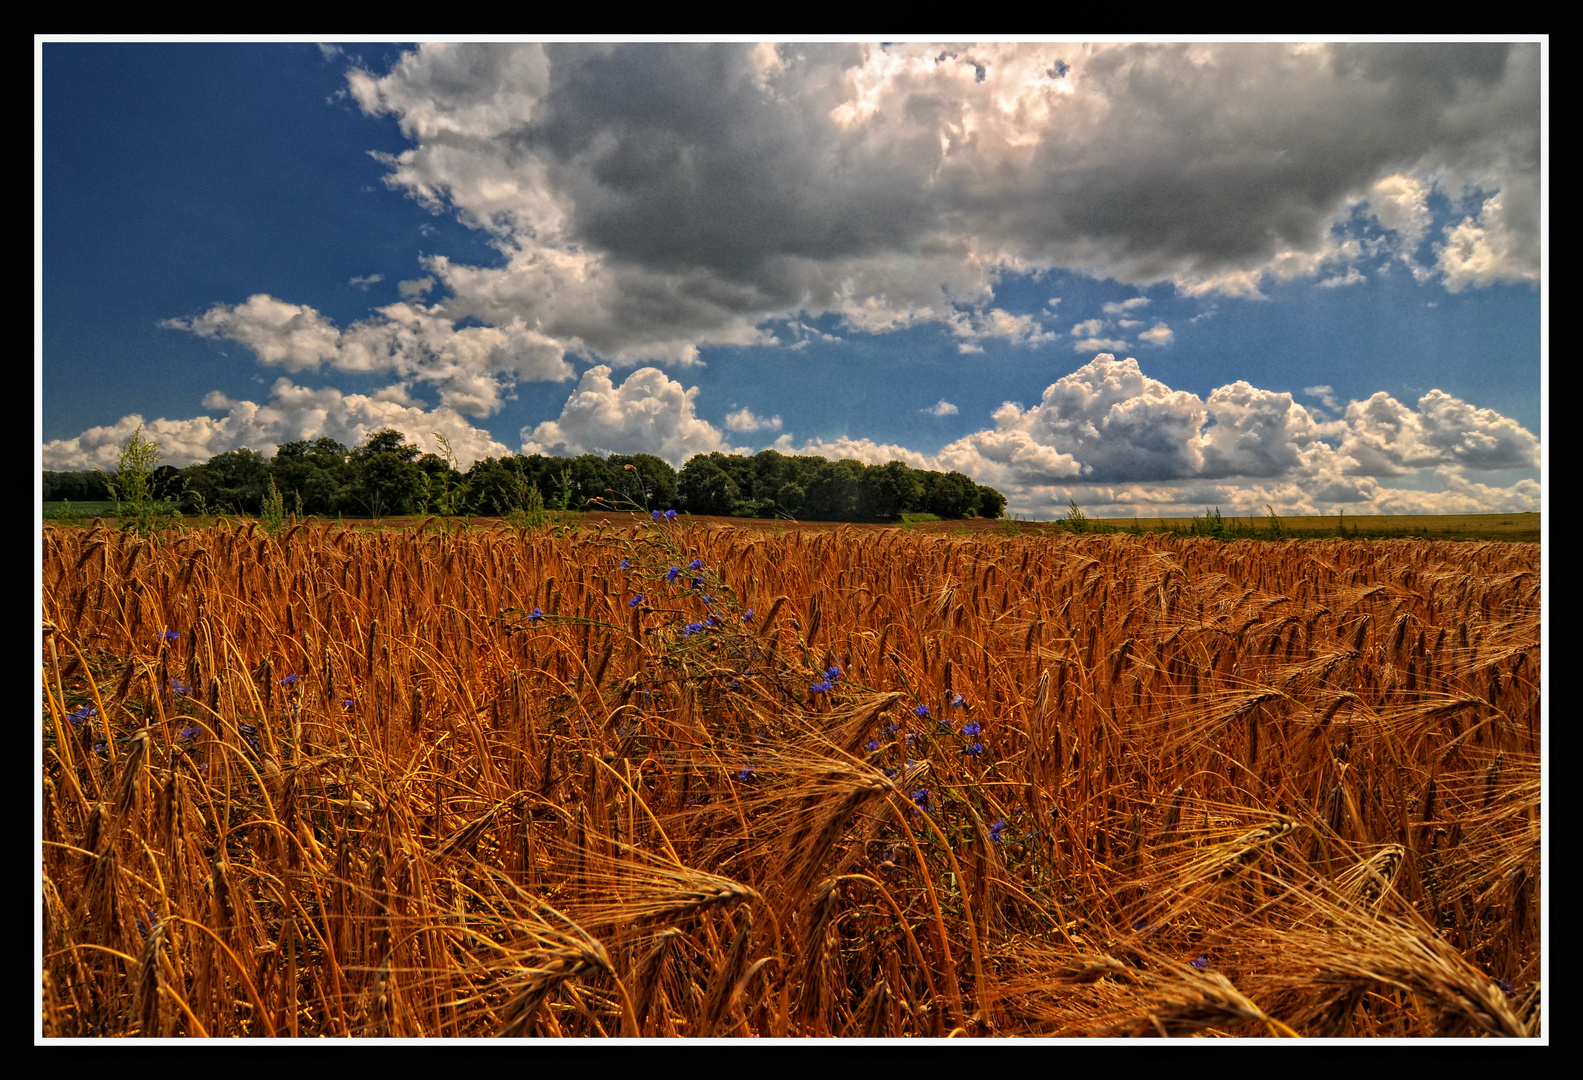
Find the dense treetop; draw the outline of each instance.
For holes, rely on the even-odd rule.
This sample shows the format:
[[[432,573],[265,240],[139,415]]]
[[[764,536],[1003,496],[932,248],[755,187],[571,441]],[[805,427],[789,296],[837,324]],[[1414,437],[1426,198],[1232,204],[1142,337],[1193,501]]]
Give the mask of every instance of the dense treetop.
[[[181,469],[162,465],[153,475],[155,495],[177,499],[186,513],[259,513],[273,490],[280,492],[286,511],[302,514],[372,516],[430,513],[504,516],[540,505],[554,509],[672,509],[701,514],[845,521],[893,521],[905,513],[930,513],[946,519],[1002,516],[1006,497],[960,473],[917,470],[896,459],[881,465],[763,451],[750,457],[717,453],[692,457],[679,472],[656,455],[512,456],[480,459],[463,473],[453,459],[423,452],[396,430],[375,431],[362,445],[351,449],[329,438],[282,444],[272,458],[245,447]],[[43,500],[95,501],[111,499],[104,474],[96,472],[44,472]]]

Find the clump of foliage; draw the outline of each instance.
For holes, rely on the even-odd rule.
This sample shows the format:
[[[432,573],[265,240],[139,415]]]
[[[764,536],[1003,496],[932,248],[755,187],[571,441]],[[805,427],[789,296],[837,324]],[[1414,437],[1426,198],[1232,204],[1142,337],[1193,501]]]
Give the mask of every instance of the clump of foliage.
[[[154,478],[161,457],[156,440],[144,435],[140,424],[120,451],[116,472],[106,485],[122,528],[144,538],[149,538],[172,527],[181,520],[180,507],[174,499],[156,495]]]

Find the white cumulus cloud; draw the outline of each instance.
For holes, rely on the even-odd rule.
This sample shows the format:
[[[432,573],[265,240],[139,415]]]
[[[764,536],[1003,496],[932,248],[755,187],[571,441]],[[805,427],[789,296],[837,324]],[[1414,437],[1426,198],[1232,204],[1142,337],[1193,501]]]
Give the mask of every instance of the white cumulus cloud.
[[[797,448],[785,437],[775,445],[784,452],[852,456],[869,463],[897,458],[921,468],[961,471],[1006,493],[1012,510],[1035,517],[1059,517],[1072,497],[1090,513],[1146,516],[1195,514],[1216,505],[1227,513],[1263,515],[1267,504],[1289,514],[1495,511],[1538,509],[1538,481],[1519,475],[1506,488],[1473,480],[1469,472],[1538,470],[1539,441],[1513,420],[1436,390],[1421,397],[1415,410],[1382,393],[1348,405],[1344,418],[1326,422],[1285,394],[1234,381],[1201,398],[1145,375],[1135,360],[1103,354],[1049,386],[1032,408],[1008,401],[992,414],[996,426],[969,434],[928,455],[860,439],[814,440]],[[1334,403],[1330,386],[1304,390]],[[1388,486],[1398,476],[1407,487]]]
[[[93,427],[73,438],[47,441],[42,449],[45,469],[114,469],[122,447],[139,425],[158,445],[163,463],[183,467],[244,446],[271,455],[280,443],[328,437],[348,446],[360,445],[372,432],[392,427],[430,453],[440,449],[432,433],[446,435],[464,468],[477,458],[507,454],[510,450],[483,430],[474,427],[453,409],[443,406],[431,410],[408,399],[400,387],[391,387],[375,395],[345,394],[333,388],[308,389],[282,377],[274,382],[268,401],[235,400],[213,391],[203,401],[207,409],[226,414],[218,418],[206,416],[175,420],[128,415],[111,425]]]
[[[768,418],[758,416],[745,407],[737,411],[728,414],[726,418],[726,427],[732,431],[747,432],[762,430],[779,430],[782,426],[782,421],[779,415]]]
[[[1333,388],[1328,385],[1319,385],[1304,388],[1303,393],[1309,396],[1318,398],[1325,407],[1333,410],[1340,408],[1334,396]]]
[[[1098,337],[1088,337],[1073,343],[1073,351],[1081,353],[1085,353],[1105,351],[1119,351],[1126,348],[1127,344],[1124,340]]]
[[[1502,200],[1492,196],[1484,202],[1477,217],[1468,216],[1459,223],[1445,229],[1445,242],[1434,246],[1437,267],[1445,276],[1446,289],[1457,293],[1468,286],[1483,286],[1499,281],[1538,282],[1539,270],[1523,240],[1509,225]]]
[[[957,406],[942,398],[933,406],[920,410],[924,414],[940,417],[958,414],[959,410]]]
[[[347,372],[382,372],[435,385],[444,404],[475,416],[488,416],[501,408],[502,392],[520,380],[565,380],[574,373],[560,345],[516,317],[501,324],[457,328],[455,319],[436,307],[404,301],[378,309],[377,315],[341,330],[313,308],[258,294],[237,305],[217,305],[190,319],[167,320],[163,325],[211,338],[236,341],[252,349],[262,363],[298,373],[325,365]]]
[[[1104,303],[1102,310],[1108,314],[1122,314],[1149,303],[1149,299],[1145,297],[1135,297],[1124,301]]]
[[[1332,288],[1350,286],[1363,283],[1367,278],[1354,266],[1350,266],[1344,275],[1339,274],[1321,280],[1317,283],[1320,288]]]
[[[656,368],[641,368],[629,374],[619,387],[613,383],[609,365],[596,365],[585,372],[557,418],[522,430],[522,453],[562,456],[651,453],[678,467],[695,454],[733,451],[718,429],[696,415],[695,404],[698,388],[687,389]]]

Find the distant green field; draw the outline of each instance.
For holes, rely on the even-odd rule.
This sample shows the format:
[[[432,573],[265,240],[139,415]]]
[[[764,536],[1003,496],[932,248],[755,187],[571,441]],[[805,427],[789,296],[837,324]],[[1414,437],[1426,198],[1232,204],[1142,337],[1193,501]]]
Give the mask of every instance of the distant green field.
[[[92,501],[90,502],[47,502],[43,504],[43,519],[48,520],[71,520],[114,516],[116,505],[113,501]]]
[[[1286,535],[1297,538],[1347,537],[1420,537],[1434,539],[1489,540],[1516,542],[1540,542],[1540,514],[1536,513],[1421,515],[1347,515],[1343,517],[1296,516],[1279,518],[1280,528]],[[1128,531],[1193,531],[1195,522],[1202,523],[1204,518],[1130,518],[1104,519],[1094,518],[1093,525]],[[1274,525],[1267,516],[1227,517],[1222,518],[1229,537],[1270,538]]]

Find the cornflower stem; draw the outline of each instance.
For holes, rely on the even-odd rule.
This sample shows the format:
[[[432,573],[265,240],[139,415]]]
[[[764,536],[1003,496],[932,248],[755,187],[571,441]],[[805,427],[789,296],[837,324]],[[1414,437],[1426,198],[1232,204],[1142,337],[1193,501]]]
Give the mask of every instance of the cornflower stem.
[[[274,1025],[250,976],[232,949],[208,927],[201,923],[181,916],[171,916],[184,925],[193,927],[208,935],[230,960],[253,1006],[255,1016],[262,1022],[267,1036],[273,1039],[276,1035]]]
[[[887,800],[907,836],[920,869],[933,914],[948,986],[948,1003],[952,1011],[948,1020],[961,1016],[962,1006],[956,966],[950,951],[942,912],[927,863],[914,833],[901,810],[895,803]]]
[[[950,862],[955,880],[961,884],[960,889],[964,918],[966,919],[974,966],[975,980],[975,992],[980,1020],[987,1021],[987,992],[983,972],[981,947],[964,877],[952,846],[930,813],[924,811],[923,816],[940,840]]]
[[[96,717],[105,730],[107,744],[112,741],[110,734],[110,720],[100,693],[97,681],[91,677],[91,669],[81,650],[72,639],[60,634],[58,630],[51,638],[52,642],[56,636],[61,636],[77,656],[84,671],[90,673],[88,684],[97,710]],[[96,770],[89,770],[95,789],[95,797],[103,799]]]
[[[897,925],[901,927],[922,972],[931,998],[937,998],[939,994],[931,969],[912,930],[898,904],[884,883],[867,874],[849,874],[840,876],[835,880],[852,880],[866,882],[874,887],[896,915]]]

